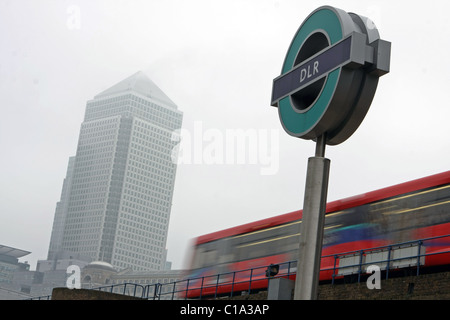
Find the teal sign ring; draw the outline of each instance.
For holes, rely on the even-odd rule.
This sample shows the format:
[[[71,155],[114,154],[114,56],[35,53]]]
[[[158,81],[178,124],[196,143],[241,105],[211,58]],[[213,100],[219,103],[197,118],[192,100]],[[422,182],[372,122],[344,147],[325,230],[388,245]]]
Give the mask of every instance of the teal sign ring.
[[[277,107],[281,123],[288,134],[303,139],[314,140],[325,135],[327,144],[336,145],[345,141],[356,131],[367,113],[373,99],[378,83],[379,77],[389,72],[391,43],[381,39],[377,30],[372,21],[367,18],[329,6],[323,6],[312,12],[301,25],[294,37],[286,55],[282,68],[281,75],[273,80],[271,105]]]

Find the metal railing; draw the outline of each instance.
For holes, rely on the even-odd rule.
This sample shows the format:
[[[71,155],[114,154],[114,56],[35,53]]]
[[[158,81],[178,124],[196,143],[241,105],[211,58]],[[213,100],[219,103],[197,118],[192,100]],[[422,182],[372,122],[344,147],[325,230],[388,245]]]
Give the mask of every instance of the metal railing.
[[[104,286],[93,288],[91,290],[106,292],[112,293],[141,298],[146,298],[147,296],[147,287],[139,284],[133,283],[122,283],[120,284],[115,284]]]
[[[99,291],[118,294],[139,298],[146,299],[150,300],[151,299],[155,300],[160,298],[162,284],[158,283],[155,284],[143,285],[135,283],[125,282],[127,283],[114,284],[96,287],[90,288],[82,288],[87,290]],[[41,296],[24,299],[27,300],[51,300],[52,295],[44,295],[46,296]]]
[[[51,300],[52,295],[43,295],[45,296],[40,296],[23,299],[26,300]]]
[[[359,283],[363,274],[367,274],[365,266],[375,265],[379,266],[381,270],[385,271],[385,278],[388,279],[391,271],[411,267],[415,267],[417,277],[420,273],[421,268],[425,263],[425,257],[440,255],[450,253],[450,235],[438,236],[383,246],[322,256],[322,259],[330,258],[334,258],[334,265],[330,268],[322,268],[321,272],[332,271],[332,285],[336,277],[348,275],[357,275]],[[427,244],[433,241],[446,240],[441,246],[449,249],[437,252],[426,252]],[[352,264],[347,262],[352,261],[358,261]],[[440,246],[435,242],[434,246]]]
[[[222,294],[220,288],[227,288],[226,296],[232,297],[243,292],[246,294],[250,294],[254,291],[267,288],[267,282],[269,278],[283,277],[290,278],[294,276],[296,272],[296,267],[297,261],[288,261],[288,262],[277,264],[278,272],[275,276],[266,275],[269,268],[275,265],[257,267],[211,275],[186,279],[178,281],[176,287],[173,283],[174,288],[179,288],[170,293],[178,299],[188,299],[192,291],[198,292],[198,299],[209,297],[216,299]],[[236,287],[241,288],[236,292]]]
[[[189,278],[168,283],[160,283],[145,285],[130,283],[114,284],[90,289],[126,295],[151,300],[161,300],[190,299],[190,292],[196,292],[195,299],[201,299],[207,296],[216,299],[223,293],[221,289],[225,289],[227,296],[232,297],[237,294],[251,294],[254,290],[267,289],[268,278],[292,278],[296,275],[297,267],[297,260],[283,263],[240,270],[193,278]],[[322,256],[322,259],[328,259],[333,262],[330,267],[321,268],[320,272],[327,272],[331,274],[331,283],[334,284],[336,278],[351,275],[357,276],[359,283],[362,276],[367,273],[365,266],[378,265],[386,274],[387,280],[391,271],[408,267],[416,267],[416,275],[420,274],[421,268],[424,264],[426,256],[445,254],[450,254],[450,235],[427,238],[395,244]],[[432,253],[426,252],[427,244],[435,246],[441,246],[447,249]],[[41,300],[50,299],[51,296],[30,298],[33,300]],[[276,274],[269,274],[269,269],[274,267],[278,268]]]

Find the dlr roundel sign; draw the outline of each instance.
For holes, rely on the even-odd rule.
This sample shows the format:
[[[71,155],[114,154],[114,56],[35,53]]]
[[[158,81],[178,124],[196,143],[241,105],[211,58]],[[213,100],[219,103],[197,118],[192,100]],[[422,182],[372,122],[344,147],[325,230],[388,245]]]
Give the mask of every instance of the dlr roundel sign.
[[[286,55],[282,68],[281,75],[273,80],[271,105],[278,108],[280,120],[286,132],[293,136],[314,141],[319,137],[325,135],[327,144],[336,145],[345,141],[355,132],[364,118],[372,102],[377,86],[379,77],[389,72],[391,43],[381,39],[372,21],[359,15],[328,6],[323,6],[312,12],[301,25],[294,37]]]

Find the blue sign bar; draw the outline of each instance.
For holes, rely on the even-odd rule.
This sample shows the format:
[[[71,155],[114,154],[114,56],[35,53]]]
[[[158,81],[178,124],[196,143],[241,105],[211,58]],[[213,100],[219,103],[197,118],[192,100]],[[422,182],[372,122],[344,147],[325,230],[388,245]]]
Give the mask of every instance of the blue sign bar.
[[[287,73],[276,78],[273,83],[272,100],[271,106],[276,106],[279,100],[289,95],[291,95],[326,75],[335,69],[351,61],[351,54],[352,38],[351,36],[328,48],[314,56],[303,62]]]

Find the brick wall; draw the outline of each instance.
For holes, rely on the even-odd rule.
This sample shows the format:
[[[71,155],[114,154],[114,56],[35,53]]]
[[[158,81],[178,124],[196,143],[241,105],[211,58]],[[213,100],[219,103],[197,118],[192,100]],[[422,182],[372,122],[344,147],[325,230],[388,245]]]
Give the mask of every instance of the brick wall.
[[[54,288],[52,292],[52,300],[141,300],[141,299],[129,296],[118,294],[94,290],[82,289],[55,288]]]
[[[430,274],[424,274],[417,276],[400,277],[381,280],[381,290],[375,289],[371,290],[367,288],[366,282],[346,284],[338,284],[336,285],[326,284],[319,286],[319,300],[409,300],[414,299],[429,300],[442,300],[450,299],[450,272],[442,272]]]
[[[368,289],[365,280],[358,283],[337,284],[333,285],[329,284],[320,284],[318,300],[415,300],[450,300],[450,271],[442,272],[428,274],[422,274],[418,276],[411,276],[386,279],[381,276],[381,290],[374,289],[372,290]],[[267,300],[267,292],[260,292],[255,294],[249,295],[236,296],[231,298],[233,300]]]

